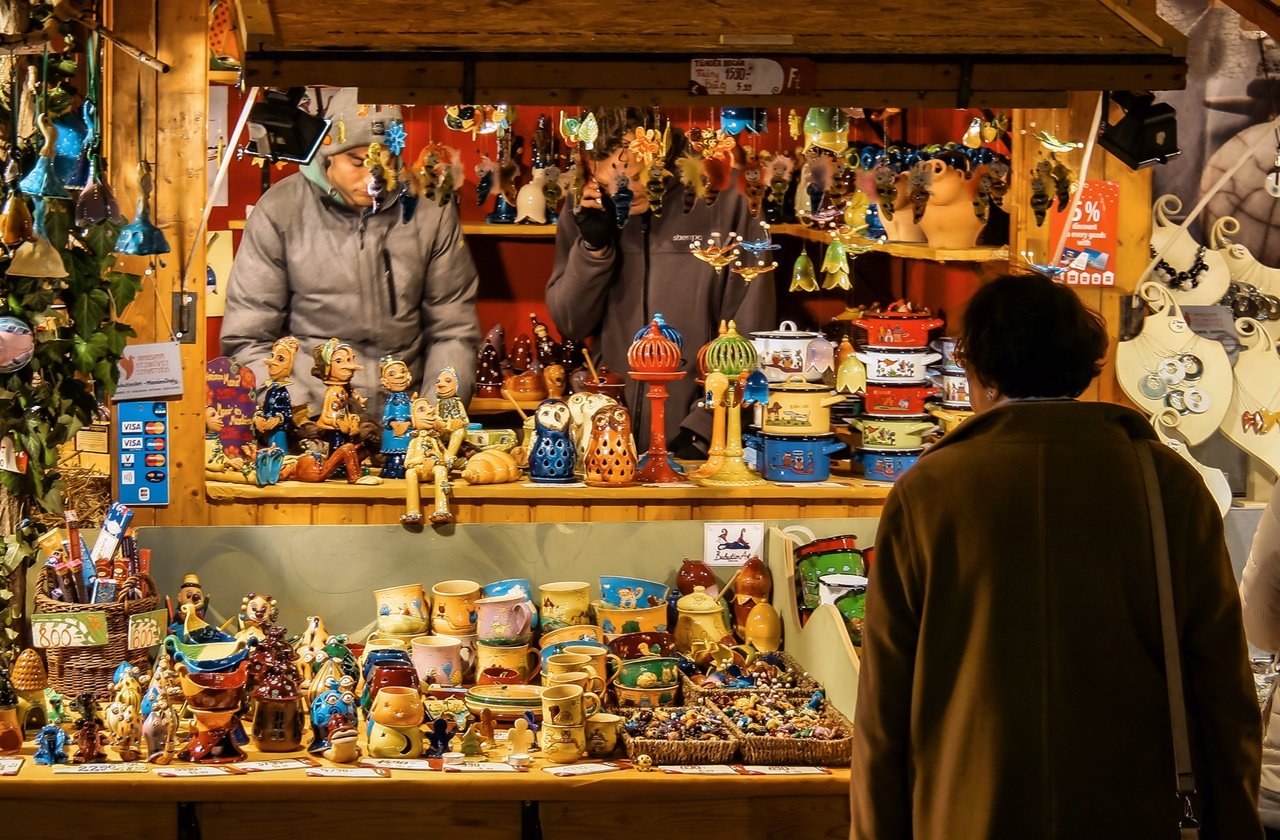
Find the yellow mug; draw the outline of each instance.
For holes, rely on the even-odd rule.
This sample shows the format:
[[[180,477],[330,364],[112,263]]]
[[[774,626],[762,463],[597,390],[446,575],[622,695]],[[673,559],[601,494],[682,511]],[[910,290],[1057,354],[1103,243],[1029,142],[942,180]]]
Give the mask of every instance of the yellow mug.
[[[590,625],[590,583],[577,581],[547,583],[539,587],[540,605],[540,628],[544,632],[574,625]]]
[[[538,673],[540,665],[540,653],[530,645],[510,646],[486,644],[483,640],[477,642],[475,649],[475,673],[481,673],[491,667],[505,668],[519,672],[522,681],[527,681]]]
[[[432,588],[432,600],[434,604],[432,612],[432,626],[436,633],[473,633],[476,624],[477,610],[475,603],[481,596],[481,588],[479,584],[469,580],[450,580],[435,584]]]
[[[562,653],[588,655],[591,660],[591,666],[597,675],[604,679],[607,683],[612,681],[618,670],[622,661],[620,657],[601,648],[586,646],[569,646],[563,649]]]
[[[575,685],[587,692],[598,694],[603,694],[605,687],[605,683],[603,679],[595,674],[584,671],[577,671],[554,674],[548,677],[544,676],[544,684],[548,686],[567,684]]]
[[[572,726],[560,726],[543,723],[540,732],[541,757],[557,763],[572,763],[580,759],[586,752],[587,746],[584,728],[582,725]]]
[[[601,701],[597,694],[585,691],[577,685],[561,684],[545,688],[542,693],[543,721],[547,724],[566,727],[581,727],[589,716],[596,714],[601,708]]]
[[[588,754],[597,757],[606,757],[610,755],[616,750],[622,721],[622,717],[618,715],[600,712],[590,717],[586,720],[584,728]]]

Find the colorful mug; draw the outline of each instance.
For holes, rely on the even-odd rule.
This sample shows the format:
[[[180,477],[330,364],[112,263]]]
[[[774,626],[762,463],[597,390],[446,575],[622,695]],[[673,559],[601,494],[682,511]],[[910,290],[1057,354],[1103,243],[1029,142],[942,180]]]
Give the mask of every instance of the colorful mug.
[[[586,582],[571,581],[545,584],[539,588],[540,608],[543,630],[552,630],[568,626],[592,624],[589,613],[590,607],[590,584]]]
[[[429,636],[415,640],[413,646],[412,661],[421,681],[429,685],[435,684],[457,686],[462,684],[464,673],[462,645],[457,639],[445,636]]]
[[[376,590],[374,594],[377,611],[376,628],[381,632],[398,634],[421,633],[428,629],[430,610],[430,601],[423,591],[421,583],[416,583]]]
[[[450,633],[437,632],[437,636],[443,638],[451,638],[457,640],[461,647],[464,675],[464,682],[468,681],[467,677],[474,674],[474,668],[476,660],[476,652],[478,636],[473,630],[472,632]]]
[[[588,753],[595,757],[606,757],[610,755],[616,750],[622,718],[618,715],[601,712],[589,717],[585,723],[584,728]]]
[[[476,631],[479,639],[491,644],[502,644],[519,645],[528,643],[531,639],[534,608],[522,595],[514,592],[510,594],[480,598],[476,601],[477,617]]]
[[[458,633],[473,632],[476,621],[476,612],[475,601],[480,598],[481,588],[478,583],[468,580],[450,580],[438,583],[432,587],[432,599],[434,603],[432,626],[436,633]]]
[[[530,580],[514,578],[497,581],[486,585],[482,589],[483,597],[491,597],[512,594],[519,594],[533,606],[536,597],[536,593]],[[536,630],[539,626],[539,620],[536,607],[533,612],[532,627]]]
[[[574,685],[589,693],[603,694],[606,686],[602,678],[589,671],[562,672],[549,676],[544,676],[544,682],[548,687],[556,685]]]
[[[586,692],[578,686],[562,684],[548,687],[542,691],[543,720],[545,724],[561,727],[582,727],[586,719],[600,711],[602,705],[598,694]]]
[[[476,649],[476,668],[478,673],[494,667],[510,669],[520,674],[522,681],[527,681],[539,671],[541,663],[538,651],[527,645],[496,645],[478,641]]]

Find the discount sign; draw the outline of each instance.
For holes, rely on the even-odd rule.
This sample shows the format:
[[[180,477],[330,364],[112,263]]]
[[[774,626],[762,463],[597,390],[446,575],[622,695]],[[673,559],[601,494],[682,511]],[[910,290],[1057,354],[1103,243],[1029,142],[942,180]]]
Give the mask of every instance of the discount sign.
[[[1117,240],[1119,182],[1089,180],[1084,183],[1079,200],[1071,217],[1059,265],[1066,269],[1056,278],[1069,285],[1115,286],[1115,260]],[[1061,238],[1062,228],[1066,222],[1064,214],[1052,214],[1051,241],[1055,243]]]

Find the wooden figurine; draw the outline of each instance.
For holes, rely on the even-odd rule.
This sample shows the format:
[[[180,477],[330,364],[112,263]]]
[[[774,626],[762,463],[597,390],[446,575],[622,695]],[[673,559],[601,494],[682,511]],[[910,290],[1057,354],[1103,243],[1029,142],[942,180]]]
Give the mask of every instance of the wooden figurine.
[[[466,430],[470,421],[463,401],[458,395],[458,372],[452,367],[445,367],[438,374],[435,385],[437,399],[435,428],[442,440],[447,440],[445,451],[445,468],[451,469],[466,435]]]
[[[404,462],[410,438],[409,434],[412,427],[411,416],[411,398],[407,391],[412,381],[412,375],[405,362],[389,357],[383,357],[380,368],[382,389],[387,393],[382,420],[383,427],[380,451],[384,458],[381,474],[382,478],[405,478]]]
[[[423,519],[419,486],[422,481],[435,482],[435,509],[430,518],[433,524],[445,524],[454,521],[447,504],[448,480],[448,471],[445,465],[447,455],[440,443],[439,419],[435,405],[427,397],[419,397],[415,394],[411,403],[411,418],[413,426],[405,460],[406,478],[406,511],[400,521],[407,525],[419,525]]]
[[[326,385],[319,417],[315,423],[324,433],[331,454],[344,444],[354,441],[359,429],[361,412],[367,401],[352,388],[351,381],[357,371],[362,370],[363,366],[357,363],[354,348],[334,337],[313,348],[314,363],[312,374]]]
[[[632,434],[630,417],[624,406],[619,405],[601,407],[592,417],[592,433],[584,458],[585,482],[588,486],[601,487],[625,486],[634,483],[638,459]]]
[[[299,344],[298,340],[290,335],[274,341],[270,355],[263,360],[266,366],[269,380],[262,402],[255,412],[252,423],[257,436],[260,451],[274,447],[284,452],[290,451],[291,442],[296,435],[292,400],[288,389]]]

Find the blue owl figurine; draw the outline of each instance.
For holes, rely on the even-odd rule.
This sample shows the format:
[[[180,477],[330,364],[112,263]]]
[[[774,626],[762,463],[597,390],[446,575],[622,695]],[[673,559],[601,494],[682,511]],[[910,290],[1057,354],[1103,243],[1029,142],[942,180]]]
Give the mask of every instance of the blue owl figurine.
[[[576,481],[574,469],[576,452],[570,424],[570,410],[563,400],[549,399],[541,403],[535,414],[535,435],[532,450],[529,456],[530,479],[537,483],[568,484]]]

